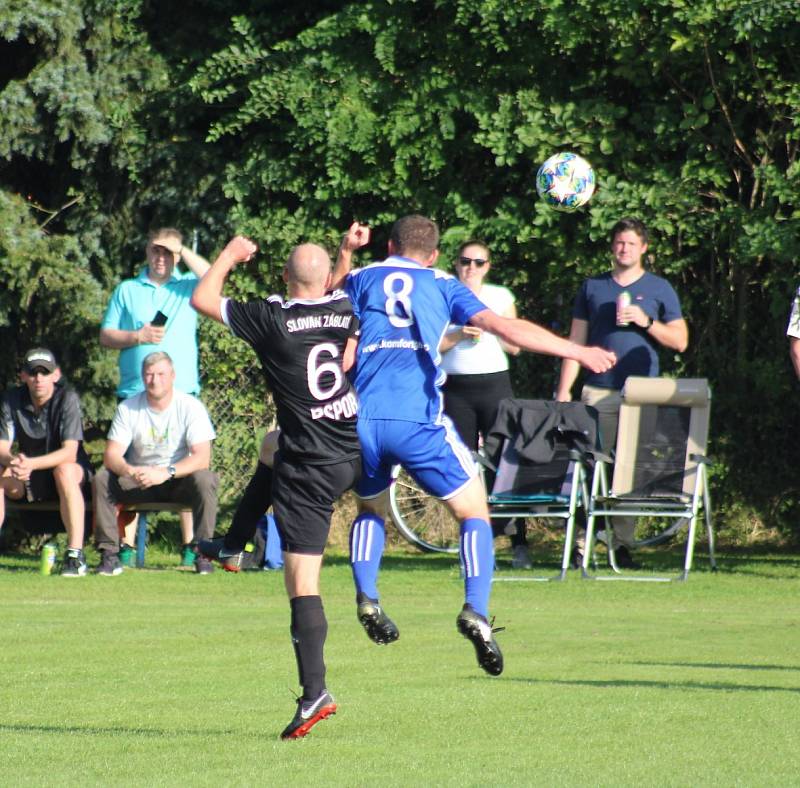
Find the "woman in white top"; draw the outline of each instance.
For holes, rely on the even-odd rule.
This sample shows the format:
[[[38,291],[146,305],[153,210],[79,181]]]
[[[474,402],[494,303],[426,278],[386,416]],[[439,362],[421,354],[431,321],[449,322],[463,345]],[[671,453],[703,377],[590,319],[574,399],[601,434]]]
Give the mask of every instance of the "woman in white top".
[[[477,450],[480,436],[486,436],[496,417],[498,404],[501,399],[513,396],[509,373],[508,354],[515,355],[521,350],[478,328],[469,326],[451,326],[440,344],[442,359],[441,367],[448,375],[443,388],[445,413],[450,417],[462,439],[471,450]],[[487,283],[485,279],[491,268],[490,250],[485,245],[476,241],[469,241],[461,246],[455,265],[456,275],[488,308],[505,317],[516,317],[515,298],[507,288]],[[530,568],[530,562],[525,535],[524,521],[493,521],[493,527],[496,536],[512,528],[513,567],[518,568]]]

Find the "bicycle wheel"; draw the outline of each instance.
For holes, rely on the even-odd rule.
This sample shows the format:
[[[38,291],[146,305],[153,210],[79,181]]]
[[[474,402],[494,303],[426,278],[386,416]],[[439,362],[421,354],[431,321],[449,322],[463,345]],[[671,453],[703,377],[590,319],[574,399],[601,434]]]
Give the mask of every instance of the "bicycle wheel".
[[[410,476],[398,465],[393,472],[394,480],[390,489],[390,503],[392,519],[400,533],[412,544],[424,551],[430,552],[457,553],[459,545],[459,525],[444,503],[424,492]]]

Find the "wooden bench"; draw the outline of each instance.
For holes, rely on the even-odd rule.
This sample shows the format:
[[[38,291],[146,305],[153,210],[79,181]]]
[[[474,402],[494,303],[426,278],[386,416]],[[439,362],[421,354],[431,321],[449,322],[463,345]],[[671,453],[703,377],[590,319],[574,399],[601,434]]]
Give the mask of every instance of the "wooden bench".
[[[134,512],[139,514],[139,519],[136,536],[136,567],[141,568],[145,566],[145,559],[147,539],[147,512],[161,512],[159,511],[178,513],[184,511],[191,511],[191,508],[179,503],[149,502],[142,502],[134,504],[122,504],[122,510],[128,512]],[[10,499],[7,495],[5,501],[6,513],[43,512],[60,512],[59,501],[42,501],[30,502]],[[86,501],[86,512],[92,512],[91,501]]]

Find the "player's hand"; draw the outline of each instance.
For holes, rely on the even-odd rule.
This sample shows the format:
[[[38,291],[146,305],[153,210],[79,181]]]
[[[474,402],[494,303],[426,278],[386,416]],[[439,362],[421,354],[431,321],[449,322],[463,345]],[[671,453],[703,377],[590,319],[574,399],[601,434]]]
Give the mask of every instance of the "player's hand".
[[[483,333],[482,329],[475,326],[466,325],[462,327],[461,332],[464,339],[470,339],[475,343],[479,342]]]
[[[350,227],[344,236],[342,241],[341,248],[346,251],[353,252],[367,245],[370,239],[370,230],[369,226],[362,224],[358,222],[354,222]]]
[[[20,481],[28,481],[33,470],[30,459],[26,455],[21,453],[13,457],[8,466],[10,470],[12,477]]]
[[[590,346],[581,346],[580,355],[576,360],[583,366],[594,373],[601,373],[610,369],[616,364],[617,360],[616,355],[612,352],[600,347]]]
[[[145,323],[139,331],[139,344],[160,344],[163,340],[167,329],[163,326],[154,326],[150,323]]]
[[[236,263],[250,262],[258,251],[257,245],[253,241],[246,237],[238,235],[231,239],[222,252]]]

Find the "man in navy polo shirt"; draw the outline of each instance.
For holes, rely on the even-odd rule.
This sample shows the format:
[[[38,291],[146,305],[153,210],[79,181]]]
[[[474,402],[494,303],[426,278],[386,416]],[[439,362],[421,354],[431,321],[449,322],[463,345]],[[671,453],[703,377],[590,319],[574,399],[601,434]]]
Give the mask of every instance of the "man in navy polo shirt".
[[[642,262],[648,248],[648,233],[644,224],[636,218],[623,218],[611,230],[612,271],[585,280],[576,297],[569,339],[578,344],[598,345],[614,352],[618,360],[615,366],[604,372],[586,374],[580,401],[597,408],[603,449],[609,450],[615,447],[622,388],[628,375],[654,377],[660,375],[658,351],[661,346],[682,353],[688,345],[688,331],[676,292],[666,280],[645,270]],[[629,553],[634,541],[634,520],[630,518],[615,518],[614,525],[616,559],[619,566],[630,568],[635,565]],[[556,400],[570,401],[572,388],[579,372],[578,363],[566,358],[562,364]],[[625,293],[628,304],[618,309],[618,298]]]

